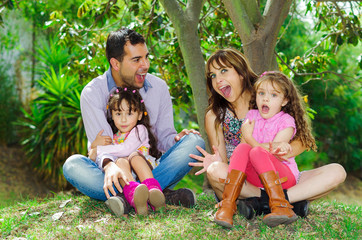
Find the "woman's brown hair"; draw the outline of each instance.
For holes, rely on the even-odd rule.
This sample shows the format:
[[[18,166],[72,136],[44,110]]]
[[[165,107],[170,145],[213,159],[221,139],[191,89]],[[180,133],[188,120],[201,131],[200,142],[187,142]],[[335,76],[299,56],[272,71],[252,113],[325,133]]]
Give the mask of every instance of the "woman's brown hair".
[[[258,76],[254,72],[251,68],[248,61],[244,55],[240,52],[234,49],[229,48],[225,49],[218,50],[211,55],[206,64],[205,71],[207,83],[207,89],[209,97],[208,102],[209,106],[207,107],[206,112],[212,110],[216,116],[215,125],[215,130],[225,120],[226,109],[230,109],[234,114],[236,116],[235,110],[231,104],[224,98],[213,89],[211,76],[210,75],[210,70],[211,66],[215,68],[217,66],[221,68],[227,67],[229,68],[233,67],[240,76],[242,76],[242,84],[241,95],[245,92],[252,92],[254,82],[255,82]]]

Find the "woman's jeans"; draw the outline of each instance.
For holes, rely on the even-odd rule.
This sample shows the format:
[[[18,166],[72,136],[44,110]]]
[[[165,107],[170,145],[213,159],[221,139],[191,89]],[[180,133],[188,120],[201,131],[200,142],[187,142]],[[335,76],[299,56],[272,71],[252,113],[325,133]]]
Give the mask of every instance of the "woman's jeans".
[[[188,165],[189,162],[195,162],[196,160],[190,157],[189,154],[202,155],[196,148],[196,145],[205,148],[204,140],[198,135],[192,133],[186,135],[165,153],[160,159],[160,163],[152,172],[155,178],[160,184],[162,189],[175,185],[193,168]],[[68,182],[78,189],[82,193],[92,198],[105,201],[107,199],[103,189],[105,173],[89,158],[79,154],[75,154],[67,159],[63,166],[63,173]],[[114,187],[115,191],[118,193],[117,189]]]

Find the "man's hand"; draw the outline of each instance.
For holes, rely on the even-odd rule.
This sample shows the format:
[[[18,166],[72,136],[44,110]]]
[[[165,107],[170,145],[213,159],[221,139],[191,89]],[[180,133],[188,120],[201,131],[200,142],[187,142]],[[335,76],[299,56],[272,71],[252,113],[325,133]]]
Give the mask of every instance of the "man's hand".
[[[113,196],[116,196],[116,193],[113,187],[113,184],[121,194],[122,192],[122,188],[120,184],[119,179],[123,179],[126,185],[129,185],[129,181],[121,168],[120,168],[113,162],[109,162],[104,168],[105,173],[103,190],[108,200],[110,197],[108,190],[109,191],[111,192]]]
[[[190,157],[195,159],[199,161],[200,162],[191,162],[190,161],[189,166],[197,167],[201,167],[203,168],[199,171],[195,173],[195,175],[199,175],[207,171],[208,168],[212,163],[217,161],[222,162],[222,159],[218,151],[218,149],[216,146],[212,146],[214,151],[214,154],[212,155],[206,152],[205,150],[198,146],[196,146],[197,150],[201,152],[202,153],[204,157],[192,154],[189,155]]]
[[[98,146],[102,146],[112,144],[112,138],[108,136],[102,136],[102,134],[104,131],[105,130],[101,130],[97,135],[95,140],[92,142],[91,147],[92,148],[94,148]]]
[[[197,131],[193,129],[189,130],[187,129],[183,129],[179,134],[175,136],[175,141],[177,142],[184,136],[190,134],[188,133],[192,133],[197,134],[201,136],[201,134]]]

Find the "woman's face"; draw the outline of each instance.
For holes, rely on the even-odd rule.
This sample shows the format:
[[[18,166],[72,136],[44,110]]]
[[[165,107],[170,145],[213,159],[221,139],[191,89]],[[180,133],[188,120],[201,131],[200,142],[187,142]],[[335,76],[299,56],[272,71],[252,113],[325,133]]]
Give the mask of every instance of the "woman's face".
[[[210,76],[214,90],[228,101],[231,103],[233,103],[238,100],[241,96],[242,86],[243,77],[237,73],[234,67],[221,67],[214,61],[210,66],[209,76]]]

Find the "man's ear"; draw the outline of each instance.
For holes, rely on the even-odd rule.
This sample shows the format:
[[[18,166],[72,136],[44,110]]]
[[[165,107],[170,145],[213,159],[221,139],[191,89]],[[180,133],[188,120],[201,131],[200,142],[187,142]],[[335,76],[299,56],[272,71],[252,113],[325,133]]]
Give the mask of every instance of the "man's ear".
[[[110,61],[111,66],[115,71],[119,71],[120,67],[118,66],[120,66],[120,62],[116,59],[115,58],[111,58]]]

